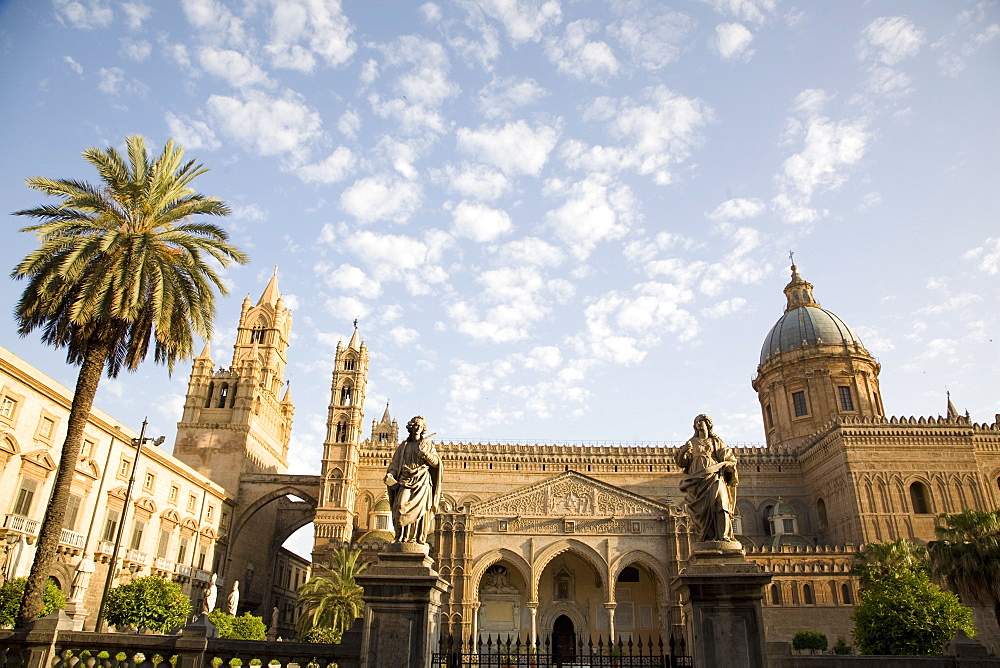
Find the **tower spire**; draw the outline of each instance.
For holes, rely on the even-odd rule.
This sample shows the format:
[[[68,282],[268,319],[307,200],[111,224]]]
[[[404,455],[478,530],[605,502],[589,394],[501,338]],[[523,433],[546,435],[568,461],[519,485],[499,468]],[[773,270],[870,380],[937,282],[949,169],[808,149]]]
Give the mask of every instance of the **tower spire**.
[[[360,337],[358,327],[358,320],[359,319],[355,318],[354,323],[354,330],[352,336],[348,345],[348,349],[359,350],[360,348]]]
[[[786,297],[786,307],[785,312],[804,306],[819,306],[812,294],[813,285],[807,281],[801,278],[794,263],[794,253],[790,251],[789,256],[792,263],[790,267],[791,273],[791,279],[784,289],[784,293]]]
[[[278,286],[278,265],[275,265],[273,274],[269,282],[261,296],[258,302],[258,305],[265,304],[269,304],[273,307],[276,306],[280,296],[280,292]]]

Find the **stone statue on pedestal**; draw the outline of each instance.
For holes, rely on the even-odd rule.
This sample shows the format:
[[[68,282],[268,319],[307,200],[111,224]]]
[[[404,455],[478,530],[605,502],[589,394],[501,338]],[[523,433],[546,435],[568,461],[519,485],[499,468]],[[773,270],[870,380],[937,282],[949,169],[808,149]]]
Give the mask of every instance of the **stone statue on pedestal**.
[[[398,446],[389,465],[384,480],[388,490],[388,498],[392,511],[396,543],[413,543],[426,546],[426,538],[441,496],[441,460],[428,435],[426,423],[422,416],[416,416],[407,423],[408,439]]]
[[[89,583],[90,578],[95,570],[95,565],[93,560],[85,554],[80,560],[76,567],[74,577],[71,586],[70,601],[82,601],[84,593]]]
[[[236,617],[240,598],[239,585],[239,581],[237,580],[233,582],[233,586],[227,600],[228,606],[228,613],[231,615]]]
[[[686,475],[681,481],[680,491],[684,493],[687,510],[695,530],[696,540],[700,542],[715,542],[734,543],[733,521],[736,511],[736,493],[738,482],[737,459],[731,449],[714,433],[712,420],[702,413],[694,419],[694,435],[678,450],[675,460]]]
[[[217,579],[218,577],[216,573],[212,573],[209,585],[207,589],[203,604],[202,612],[205,614],[211,613],[215,608],[218,594]]]

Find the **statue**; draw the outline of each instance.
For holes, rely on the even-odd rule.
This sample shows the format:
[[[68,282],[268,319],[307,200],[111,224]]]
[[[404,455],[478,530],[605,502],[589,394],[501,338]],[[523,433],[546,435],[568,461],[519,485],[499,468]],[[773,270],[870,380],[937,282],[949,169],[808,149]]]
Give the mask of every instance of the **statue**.
[[[267,633],[267,639],[278,639],[277,632],[279,620],[279,608],[273,606],[270,624]]]
[[[694,419],[694,435],[677,452],[675,460],[678,466],[683,469],[686,475],[681,482],[680,491],[684,493],[688,513],[692,521],[698,542],[736,541],[733,532],[733,519],[736,509],[736,489],[738,484],[737,459],[730,448],[713,432],[713,423],[707,415],[701,414]]]
[[[428,436],[426,422],[422,416],[416,416],[407,423],[408,439],[398,446],[389,465],[384,481],[388,489],[388,498],[392,511],[396,543],[415,543],[425,545],[427,535],[434,513],[437,509],[441,494],[441,465],[440,458]]]
[[[202,612],[205,614],[211,613],[215,608],[218,594],[217,583],[218,577],[216,573],[212,573],[209,586],[207,589],[205,598],[203,602]]]
[[[74,577],[71,586],[70,601],[82,601],[84,593],[89,583],[89,580],[95,569],[94,561],[85,554],[80,560],[76,567]]]
[[[239,580],[234,581],[232,589],[228,597],[228,611],[231,616],[236,616],[240,598],[239,585]]]

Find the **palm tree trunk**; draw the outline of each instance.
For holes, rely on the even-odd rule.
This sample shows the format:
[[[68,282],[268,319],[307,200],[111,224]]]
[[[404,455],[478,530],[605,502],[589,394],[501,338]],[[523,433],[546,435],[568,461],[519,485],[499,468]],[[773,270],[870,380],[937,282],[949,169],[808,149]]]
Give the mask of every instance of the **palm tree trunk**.
[[[88,421],[100,379],[110,351],[107,341],[97,340],[88,345],[80,370],[69,414],[66,437],[62,449],[56,476],[47,510],[40,530],[33,564],[25,586],[24,596],[14,627],[19,628],[38,618],[43,606],[44,587],[55,559],[85,427]]]

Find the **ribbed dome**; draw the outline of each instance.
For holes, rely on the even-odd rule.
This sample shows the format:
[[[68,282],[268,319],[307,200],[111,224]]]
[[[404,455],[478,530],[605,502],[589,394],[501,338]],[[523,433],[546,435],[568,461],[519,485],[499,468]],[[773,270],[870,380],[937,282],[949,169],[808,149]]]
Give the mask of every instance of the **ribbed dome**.
[[[378,513],[382,512],[387,513],[391,513],[391,507],[388,500],[383,496],[376,504],[372,512]]]
[[[813,286],[799,276],[794,263],[791,267],[791,280],[784,290],[787,302],[785,312],[769,332],[762,347],[760,358],[761,365],[775,354],[820,344],[835,345],[839,344],[863,346],[856,333],[835,314],[822,308],[815,300],[812,293]]]
[[[766,539],[762,546],[768,548],[779,548],[786,545],[797,547],[811,547],[813,543],[801,535],[788,533],[784,533],[777,535],[773,535]]]
[[[760,357],[761,364],[775,354],[818,344],[845,344],[863,346],[859,337],[844,321],[835,314],[818,306],[801,306],[786,312],[776,323],[765,338]]]
[[[767,516],[768,518],[777,517],[793,517],[797,518],[798,514],[794,507],[790,504],[780,499],[780,496],[775,506],[770,509]]]

